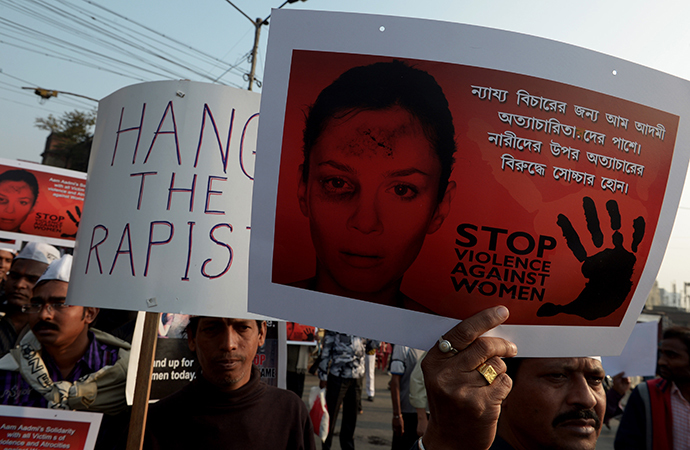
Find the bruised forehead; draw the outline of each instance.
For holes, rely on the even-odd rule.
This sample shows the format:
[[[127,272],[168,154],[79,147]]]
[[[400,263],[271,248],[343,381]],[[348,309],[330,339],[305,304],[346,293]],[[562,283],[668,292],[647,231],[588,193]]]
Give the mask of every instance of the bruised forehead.
[[[420,121],[407,111],[397,106],[381,110],[355,110],[344,116],[330,119],[316,143],[314,150],[337,150],[348,156],[375,156],[394,157],[396,144],[402,138],[413,136],[423,138],[428,144],[425,149],[428,153],[431,149],[431,144],[427,142]]]

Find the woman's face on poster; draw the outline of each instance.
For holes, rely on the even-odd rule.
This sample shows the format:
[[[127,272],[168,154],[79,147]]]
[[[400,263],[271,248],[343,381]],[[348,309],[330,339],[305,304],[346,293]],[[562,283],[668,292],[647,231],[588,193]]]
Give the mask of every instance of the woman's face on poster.
[[[8,180],[0,182],[0,230],[5,231],[18,231],[32,209],[36,200],[33,192],[28,184],[23,181],[13,181]]]
[[[302,212],[310,221],[310,231],[317,258],[320,276],[328,276],[340,286],[352,292],[373,293],[398,283],[418,255],[426,235],[438,230],[445,216],[439,213],[438,191],[441,172],[441,166],[438,156],[425,136],[418,119],[402,108],[396,107],[388,109],[355,111],[343,118],[331,119],[310,152],[308,180],[300,182],[299,199]]]

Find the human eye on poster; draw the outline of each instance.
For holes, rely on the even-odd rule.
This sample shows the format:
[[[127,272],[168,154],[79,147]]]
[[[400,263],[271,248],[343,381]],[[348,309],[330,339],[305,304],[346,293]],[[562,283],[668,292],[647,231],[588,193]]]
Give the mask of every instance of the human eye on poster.
[[[250,273],[250,311],[311,323],[319,316],[326,327],[425,348],[454,322],[442,318],[461,320],[491,306],[506,305],[512,315],[499,333],[517,341],[522,354],[547,356],[550,332],[564,341],[558,352],[611,352],[596,341],[632,326],[657,271],[674,215],[662,220],[662,205],[678,198],[688,158],[678,153],[680,107],[645,104],[624,88],[617,88],[622,95],[610,95],[607,85],[572,76],[569,83],[548,78],[549,69],[515,70],[498,53],[490,67],[447,58],[443,61],[405,56],[389,50],[393,44],[380,44],[383,53],[361,51],[364,44],[353,44],[352,51],[304,50],[297,35],[293,49],[281,42],[268,55],[285,62],[286,89],[280,100],[266,100],[272,87],[266,78],[257,159]],[[548,42],[564,59],[577,52],[583,75],[601,55],[582,57],[583,50]],[[368,25],[390,19],[386,33],[407,19],[347,16],[341,19]],[[634,66],[651,88],[664,74]],[[494,38],[485,51],[501,45],[508,33],[480,29]],[[278,182],[261,178],[270,158]],[[265,185],[276,198],[269,206],[261,197]],[[280,16],[274,19],[272,32],[281,35]],[[300,14],[285,14],[285,22],[300,21]],[[255,240],[271,239],[271,246],[254,246]],[[263,136],[281,129],[280,140]],[[578,349],[566,343],[574,336],[578,337]],[[440,25],[425,21],[416,30]],[[526,62],[535,52],[524,46]],[[579,345],[590,333],[591,345]],[[520,36],[532,44],[543,40]]]

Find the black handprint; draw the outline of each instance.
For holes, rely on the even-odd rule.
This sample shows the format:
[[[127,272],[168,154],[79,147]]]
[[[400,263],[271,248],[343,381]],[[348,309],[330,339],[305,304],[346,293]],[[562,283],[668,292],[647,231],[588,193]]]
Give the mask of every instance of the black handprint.
[[[576,299],[565,305],[546,303],[541,306],[537,312],[537,317],[550,317],[560,313],[573,314],[588,320],[593,320],[610,315],[623,304],[632,287],[632,275],[636,259],[635,254],[645,233],[645,221],[641,216],[633,221],[633,239],[630,252],[623,247],[623,237],[619,230],[621,226],[621,219],[617,201],[609,200],[606,204],[611,223],[613,248],[607,248],[589,257],[569,219],[564,214],[559,214],[557,223],[562,230],[568,246],[578,260],[582,263],[582,274],[589,280],[582,291]],[[588,229],[597,248],[601,248],[604,238],[600,226],[595,204],[591,198],[583,197],[583,206]]]
[[[66,212],[69,217],[72,221],[77,227],[78,228],[80,222],[81,216],[81,211],[79,207],[80,206],[75,206],[75,211],[77,215],[78,218],[74,218],[76,217],[68,210]],[[68,238],[76,238],[76,232],[73,234],[69,234],[63,233],[62,232],[61,237]]]

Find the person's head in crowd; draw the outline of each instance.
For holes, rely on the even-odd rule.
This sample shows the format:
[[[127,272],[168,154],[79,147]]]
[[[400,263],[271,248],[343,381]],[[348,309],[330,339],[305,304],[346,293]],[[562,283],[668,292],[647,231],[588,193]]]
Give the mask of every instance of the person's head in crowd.
[[[677,384],[685,384],[690,383],[690,328],[678,326],[674,326],[664,330],[660,344],[659,343],[658,374],[663,378],[672,381]]]
[[[0,230],[5,231],[19,231],[21,226],[33,208],[38,198],[39,188],[36,177],[30,172],[22,169],[11,169],[0,174]]]
[[[265,321],[201,316],[191,316],[186,330],[190,351],[195,352],[202,371],[203,378],[221,391],[228,392],[238,389],[246,384],[250,379],[253,362],[258,349],[264,344],[267,326]]]
[[[453,120],[445,95],[433,76],[402,61],[394,60],[349,69],[322,91],[307,114],[303,138],[303,161],[298,192],[300,210],[309,219],[311,236],[316,254],[316,274],[308,286],[316,290],[388,304],[397,296],[404,274],[418,256],[426,236],[438,230],[449,212],[455,185],[450,179],[456,148]]]
[[[70,348],[86,348],[89,342],[88,333],[89,326],[95,319],[98,313],[98,308],[66,305],[65,303],[70,276],[72,261],[72,255],[68,254],[50,264],[46,271],[37,281],[31,302],[22,309],[29,314],[29,323],[32,331],[43,347],[49,351]]]
[[[505,359],[508,374],[513,382],[512,389],[503,402],[498,425],[498,435],[516,450],[594,450],[600,433],[606,407],[606,396],[603,385],[605,374],[599,358],[509,358]]]
[[[5,298],[10,312],[18,312],[22,306],[27,304],[33,295],[33,289],[39,278],[45,271],[50,263],[60,258],[60,253],[55,247],[44,243],[30,242],[24,247],[14,259],[7,275],[5,286]]]
[[[5,248],[0,248],[0,280],[5,280],[6,276],[10,269],[16,253],[15,249]]]

